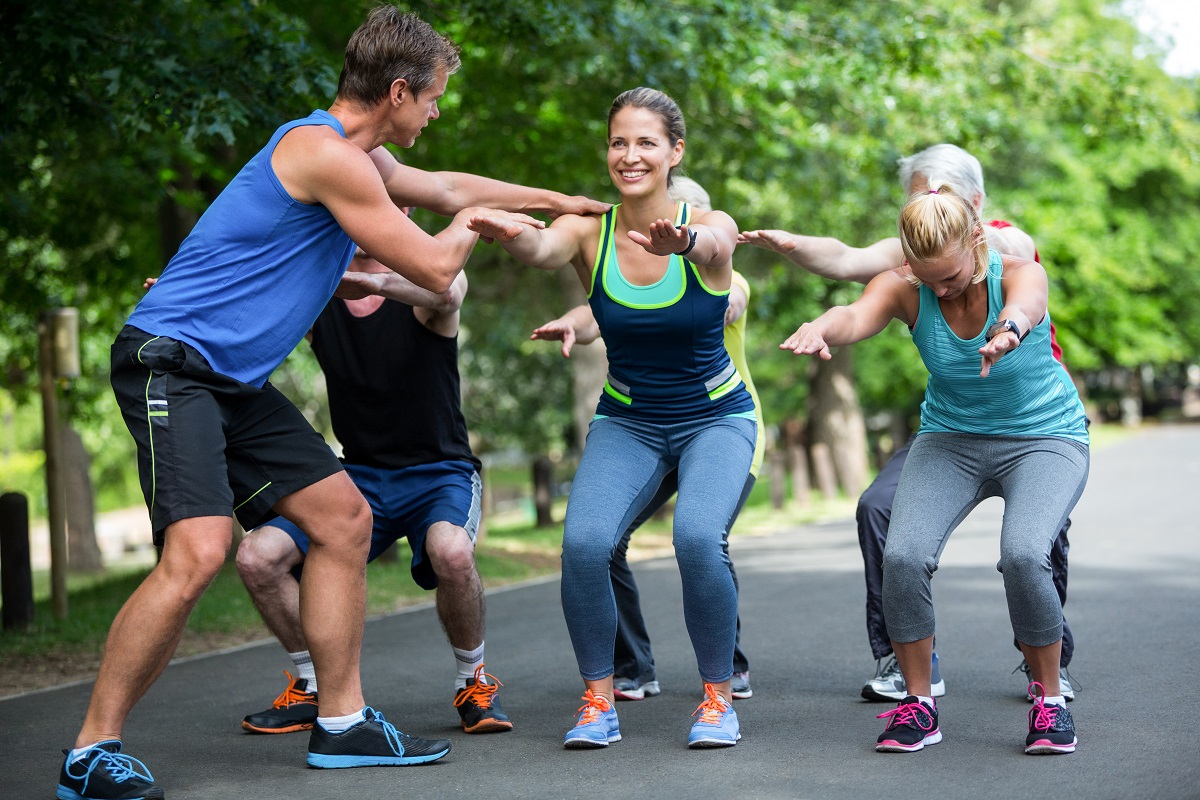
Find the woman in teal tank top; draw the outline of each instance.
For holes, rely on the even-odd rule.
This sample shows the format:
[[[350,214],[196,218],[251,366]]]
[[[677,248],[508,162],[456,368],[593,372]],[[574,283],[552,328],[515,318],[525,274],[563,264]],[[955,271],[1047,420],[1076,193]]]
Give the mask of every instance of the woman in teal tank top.
[[[906,323],[930,375],[918,433],[901,474],[883,560],[883,600],[887,629],[910,695],[882,716],[889,721],[876,746],[879,751],[912,752],[941,741],[937,707],[930,694],[934,620],[930,583],[948,536],[981,500],[998,495],[1005,501],[998,569],[1002,572],[1012,628],[1031,670],[1034,707],[1029,714],[1025,753],[1072,753],[1078,744],[1073,721],[1061,694],[1058,669],[1062,635],[1062,607],[1051,577],[1050,551],[1059,529],[1082,494],[1089,467],[1088,438],[1083,408],[1073,383],[1051,351],[1047,277],[1041,264],[989,250],[975,209],[950,186],[934,184],[928,192],[911,195],[900,216],[900,238],[906,259],[904,267],[876,276],[854,304],[834,308],[799,329],[780,346],[796,354],[831,359],[830,348],[859,341],[879,333],[894,317]]]
[[[756,433],[753,401],[722,343],[737,227],[721,210],[697,211],[668,197],[669,178],[684,156],[684,121],[677,105],[664,93],[642,87],[619,95],[609,112],[607,168],[622,202],[604,217],[561,216],[543,231],[528,225],[511,241],[500,238],[510,224],[479,216],[470,223],[482,236],[499,238],[508,252],[527,265],[550,270],[570,262],[582,282],[608,350],[610,372],[570,494],[563,543],[562,604],[585,691],[577,722],[563,740],[567,748],[601,748],[622,738],[613,704],[614,646],[617,618],[608,565],[624,531],[652,499],[666,474],[678,471],[678,491],[673,538],[683,585],[685,618],[706,692],[688,736],[689,747],[732,746],[741,737],[730,691],[738,596],[722,540],[752,462]]]

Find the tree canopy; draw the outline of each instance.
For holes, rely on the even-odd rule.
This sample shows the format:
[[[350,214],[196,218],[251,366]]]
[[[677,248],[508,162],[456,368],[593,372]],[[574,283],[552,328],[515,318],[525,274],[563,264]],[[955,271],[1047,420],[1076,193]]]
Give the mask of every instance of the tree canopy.
[[[603,159],[607,108],[619,91],[643,84],[665,90],[679,102],[689,123],[684,167],[743,228],[781,228],[864,244],[892,234],[902,197],[895,159],[939,141],[954,142],[980,157],[987,181],[989,216],[1009,218],[1034,236],[1051,278],[1051,311],[1073,370],[1193,361],[1200,347],[1200,184],[1197,80],[1167,77],[1152,46],[1104,0],[848,0],[835,4],[805,0],[673,0],[652,4],[620,0],[466,0],[406,5],[462,46],[463,61],[436,120],[403,159],[421,168],[462,170],[611,200]],[[0,74],[0,157],[6,187],[0,200],[0,243],[8,260],[0,292],[4,388],[18,392],[33,379],[32,316],[57,302],[81,306],[86,324],[84,397],[101,396],[109,343],[140,293],[141,278],[158,273],[192,219],[280,123],[331,102],[343,45],[371,4],[290,0],[127,0],[123,2],[11,0],[0,9],[0,40],[6,69]],[[497,249],[481,246],[470,265],[471,293],[464,310],[464,370],[471,427],[493,444],[560,445],[569,430],[569,376],[555,355],[526,341],[531,327],[565,310],[562,281],[518,266]],[[806,368],[774,347],[799,324],[858,289],[813,278],[766,251],[741,248],[735,262],[755,287],[751,312],[752,366],[771,420],[800,411],[807,393]],[[925,375],[902,330],[856,346],[856,379],[867,410],[916,408]]]

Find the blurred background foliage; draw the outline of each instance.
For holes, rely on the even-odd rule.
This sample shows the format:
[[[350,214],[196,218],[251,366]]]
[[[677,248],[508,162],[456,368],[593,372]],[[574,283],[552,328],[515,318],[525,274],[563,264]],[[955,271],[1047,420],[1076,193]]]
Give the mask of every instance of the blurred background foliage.
[[[462,45],[463,61],[436,120],[403,159],[428,170],[459,170],[613,200],[604,163],[606,111],[619,91],[645,84],[675,96],[689,122],[684,172],[699,181],[743,229],[780,228],[866,244],[892,234],[903,193],[896,177],[896,158],[943,140],[961,145],[981,159],[987,180],[987,215],[1010,219],[1034,236],[1051,279],[1051,310],[1075,377],[1165,371],[1196,360],[1200,346],[1200,125],[1196,79],[1165,75],[1160,53],[1111,2],[1099,0],[844,0],[838,4],[800,0],[672,0],[651,4],[621,0],[468,0],[403,4]],[[343,44],[374,2],[319,0],[7,0],[0,8],[0,253],[0,352],[1,478],[36,467],[41,422],[36,410],[36,315],[57,304],[81,308],[85,376],[72,384],[71,413],[91,452],[101,508],[138,499],[131,446],[107,387],[107,349],[150,274],[156,276],[202,210],[279,124],[332,102]],[[528,332],[577,301],[561,277],[524,268],[482,244],[468,266],[472,286],[463,314],[462,361],[467,418],[482,451],[564,452],[573,449],[569,366],[552,346],[528,342]],[[777,343],[829,305],[852,300],[859,288],[816,279],[767,251],[742,247],[734,262],[752,283],[749,358],[771,424],[806,414],[809,366],[779,353]],[[865,413],[916,414],[926,375],[904,331],[893,328],[854,349],[855,384]],[[308,348],[302,344],[274,378],[324,430],[323,385]],[[417,221],[433,230],[443,221],[420,213]],[[1112,382],[1090,381],[1097,394]]]

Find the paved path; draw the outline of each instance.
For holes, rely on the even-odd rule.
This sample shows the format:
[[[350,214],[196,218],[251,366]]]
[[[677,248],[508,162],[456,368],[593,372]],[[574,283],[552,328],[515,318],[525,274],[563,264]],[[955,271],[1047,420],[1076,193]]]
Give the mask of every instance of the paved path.
[[[512,733],[470,737],[458,731],[451,698],[452,659],[430,608],[369,622],[364,644],[364,675],[369,700],[410,733],[451,737],[455,749],[445,761],[426,767],[321,771],[304,768],[305,735],[249,736],[239,731],[239,718],[268,704],[281,687],[285,655],[272,643],[172,665],[135,711],[127,728],[128,749],[148,763],[171,800],[223,798],[653,798],[1076,797],[1200,798],[1196,682],[1200,653],[1200,527],[1191,508],[1200,487],[1200,425],[1147,430],[1095,453],[1090,484],[1073,519],[1069,616],[1079,644],[1072,672],[1082,689],[1073,705],[1082,745],[1072,757],[1024,757],[1025,711],[1007,617],[1000,576],[995,571],[999,500],[981,506],[951,539],[934,585],[939,618],[939,648],[949,692],[941,704],[945,742],[916,755],[881,755],[872,751],[883,706],[862,702],[857,692],[874,667],[865,638],[861,562],[851,521],[795,529],[764,537],[733,539],[741,584],[744,643],[752,661],[754,698],[737,702],[745,739],[732,750],[690,751],[683,745],[700,689],[682,621],[678,575],[671,559],[637,565],[665,693],[656,699],[618,705],[625,739],[604,751],[565,751],[560,747],[581,691],[559,605],[557,578],[489,594],[488,666],[506,683],[501,696],[517,727]],[[82,718],[90,687],[77,685],[0,702],[0,798],[51,798],[61,756]]]

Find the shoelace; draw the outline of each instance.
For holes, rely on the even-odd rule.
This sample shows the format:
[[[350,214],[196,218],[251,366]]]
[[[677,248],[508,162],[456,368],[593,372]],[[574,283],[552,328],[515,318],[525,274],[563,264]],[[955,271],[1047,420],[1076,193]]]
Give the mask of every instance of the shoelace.
[[[83,762],[67,763],[66,770],[67,775],[76,780],[83,780],[81,795],[86,790],[93,772],[102,764],[114,782],[123,783],[135,778],[141,778],[153,784],[153,778],[146,765],[137,758],[96,748],[88,759],[86,770],[81,774],[74,774],[72,767]]]
[[[920,703],[899,704],[896,708],[877,715],[878,719],[890,718],[887,728],[891,729],[902,725],[911,725],[926,731],[932,730],[933,720],[927,708]]]
[[[1047,707],[1045,703],[1045,691],[1043,685],[1035,681],[1030,683],[1027,692],[1033,700],[1034,705],[1029,713],[1031,729],[1042,731],[1050,731],[1056,723],[1058,707],[1053,705]],[[1040,691],[1040,695],[1035,692]]]
[[[875,679],[891,679],[902,676],[896,657],[894,655],[887,658],[887,661],[880,659]]]
[[[382,713],[376,711],[370,707],[365,707],[363,711],[364,715],[368,721],[374,720],[380,724],[390,747],[397,756],[403,756],[405,751],[404,742],[411,738],[386,721]]]
[[[576,727],[593,723],[597,721],[602,713],[609,711],[611,707],[607,699],[599,695],[595,695],[590,689],[585,691],[582,698],[586,703],[577,710],[579,717]]]
[[[495,694],[503,684],[491,674],[482,671],[485,665],[481,663],[475,670],[474,675],[475,684],[467,688],[456,696],[453,705],[459,707],[469,701],[473,702],[481,708],[486,709],[490,708]],[[489,678],[488,684],[481,681],[483,677]]]
[[[313,693],[299,691],[294,688],[295,680],[291,673],[285,670],[285,674],[288,679],[288,683],[287,687],[273,702],[274,709],[281,709],[300,702],[311,702],[313,699]]]
[[[699,717],[698,722],[713,725],[719,725],[723,715],[728,708],[727,703],[717,690],[713,684],[707,683],[704,686],[706,697],[692,714]]]

